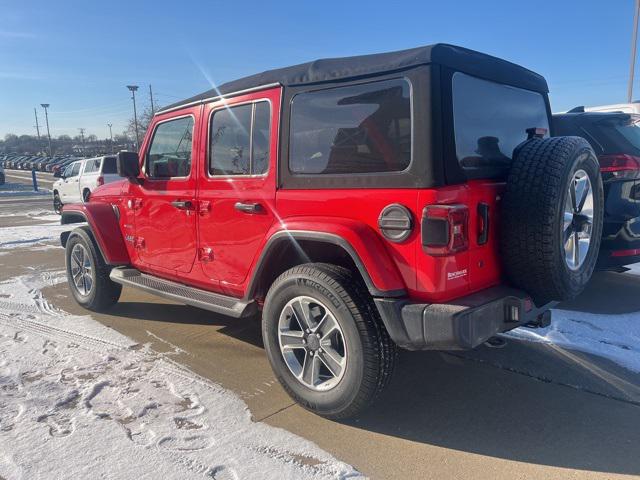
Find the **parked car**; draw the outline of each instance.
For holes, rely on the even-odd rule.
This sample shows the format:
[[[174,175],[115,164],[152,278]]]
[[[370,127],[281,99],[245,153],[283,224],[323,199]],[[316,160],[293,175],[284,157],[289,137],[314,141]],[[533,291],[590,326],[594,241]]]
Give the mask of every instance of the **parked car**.
[[[87,202],[91,194],[97,187],[120,179],[116,167],[116,157],[112,156],[105,156],[76,161],[72,162],[67,166],[62,174],[58,175],[61,178],[53,184],[53,202],[55,211],[61,214],[62,206],[67,203]]]
[[[535,73],[500,59],[455,46],[441,44],[398,52],[319,61],[266,72],[231,82],[156,112],[138,153],[119,152],[117,169],[125,179],[96,189],[86,204],[64,205],[61,223],[88,223],[62,235],[70,291],[80,306],[101,311],[118,301],[123,284],[236,318],[261,313],[264,348],[277,378],[296,401],[309,410],[333,419],[355,415],[372,402],[390,381],[398,349],[464,349],[477,347],[498,333],[522,326],[548,326],[554,302],[577,296],[594,271],[601,237],[603,202],[599,163],[588,141],[577,137],[548,137],[551,120],[546,79]],[[568,233],[576,245],[561,241]]]
[[[566,114],[553,115],[554,131],[556,135],[576,135],[584,137],[591,145],[598,156],[604,184],[605,205],[604,213],[603,237],[598,264],[598,268],[612,268],[640,262],[640,115],[624,113],[585,112],[583,108],[579,107]]]
[[[640,102],[632,102],[630,103],[614,104],[598,106],[586,107],[583,106],[577,107],[577,111],[581,110],[589,112],[614,112],[634,114],[640,114]]]
[[[80,160],[80,159],[71,157],[73,158],[65,158],[58,162],[53,166],[51,171],[55,174],[54,175],[55,177],[57,173],[61,174],[62,171],[71,163]]]

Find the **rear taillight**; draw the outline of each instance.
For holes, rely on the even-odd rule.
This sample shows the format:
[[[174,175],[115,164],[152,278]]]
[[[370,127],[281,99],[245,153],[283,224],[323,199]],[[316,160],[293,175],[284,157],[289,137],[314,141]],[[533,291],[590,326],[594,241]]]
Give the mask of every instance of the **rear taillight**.
[[[640,157],[627,154],[614,154],[612,155],[603,155],[599,157],[600,168],[602,173],[610,173],[617,178],[636,178],[640,173]]]
[[[97,179],[97,185],[99,186],[104,185],[104,178],[103,176],[99,176]]]
[[[635,256],[640,255],[640,249],[630,249],[626,250],[616,250],[611,252],[611,257],[618,257]]]
[[[469,209],[464,205],[430,205],[424,208],[422,223],[422,242],[426,253],[435,256],[444,256],[454,254],[468,248],[468,225]]]

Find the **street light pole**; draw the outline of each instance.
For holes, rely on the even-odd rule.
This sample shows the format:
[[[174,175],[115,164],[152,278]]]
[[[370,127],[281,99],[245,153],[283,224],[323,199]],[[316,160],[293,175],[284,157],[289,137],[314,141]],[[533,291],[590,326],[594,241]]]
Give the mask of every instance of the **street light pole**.
[[[82,150],[83,156],[86,156],[86,154],[85,140],[84,136],[85,128],[79,128],[80,136],[81,134]]]
[[[151,112],[153,116],[155,113],[155,108],[154,103],[152,90],[152,86],[150,85],[149,84],[149,89],[151,108]]]
[[[133,107],[134,111],[134,123],[135,127],[136,143],[136,149],[139,150],[139,137],[138,128],[137,115],[135,97],[135,93],[138,89],[138,86],[134,85],[127,85],[127,87],[132,94]]]
[[[112,123],[108,123],[107,126],[109,127],[110,137],[110,148],[111,152],[109,153],[113,153],[113,142],[112,127]]]
[[[636,60],[637,34],[638,34],[638,23],[640,11],[640,0],[635,0],[634,13],[634,23],[632,37],[631,54],[630,71],[630,75],[629,79],[627,100],[630,104],[632,101],[633,88],[634,76],[634,72]]]
[[[51,140],[49,124],[48,119],[48,111],[47,109],[49,108],[50,104],[44,104],[44,103],[40,106],[44,109],[45,113],[46,122],[47,130],[48,142],[49,152],[49,156],[52,157],[52,153]]]

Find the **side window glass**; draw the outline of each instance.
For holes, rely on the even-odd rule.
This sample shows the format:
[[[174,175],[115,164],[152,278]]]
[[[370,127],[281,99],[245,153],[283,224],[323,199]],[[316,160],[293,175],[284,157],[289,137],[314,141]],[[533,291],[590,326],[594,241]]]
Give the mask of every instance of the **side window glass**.
[[[248,104],[222,109],[214,112],[211,122],[209,153],[210,157],[209,166],[209,174],[214,175],[257,175],[264,174],[269,168],[269,147],[271,111],[269,103],[264,101],[253,104]]]
[[[292,173],[305,174],[349,174],[395,172],[404,171],[411,163],[412,133],[410,84],[405,79],[394,79],[363,84],[313,91],[297,94],[293,99],[291,106],[289,168]]]
[[[254,122],[252,134],[252,174],[260,175],[267,172],[269,165],[270,125],[271,117],[270,104],[267,102],[258,102],[255,106]]]
[[[85,166],[84,173],[91,173],[99,171],[100,167],[101,159],[95,159],[93,160],[87,161],[86,165]]]
[[[78,175],[80,170],[81,164],[81,162],[77,162],[73,164],[67,169],[67,177],[74,177]]]
[[[146,173],[151,178],[161,178],[184,177],[190,175],[191,167],[193,121],[193,117],[184,117],[161,123],[157,126],[146,157]]]
[[[117,174],[117,169],[116,158],[114,157],[105,157],[102,164],[102,173],[105,174]]]
[[[212,119],[210,134],[210,174],[215,175],[241,175],[250,173],[250,137],[252,104],[235,107],[227,108],[215,112]]]

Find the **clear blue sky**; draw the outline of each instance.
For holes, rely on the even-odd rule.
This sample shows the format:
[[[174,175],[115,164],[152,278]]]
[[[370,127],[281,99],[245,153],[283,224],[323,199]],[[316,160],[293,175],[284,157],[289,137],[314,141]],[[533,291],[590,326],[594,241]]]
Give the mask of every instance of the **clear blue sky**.
[[[133,1],[12,1],[0,0],[0,139],[7,133],[34,133],[33,107],[49,102],[52,135],[66,134],[77,135],[79,126],[101,138],[108,136],[107,122],[114,123],[114,133],[122,131],[131,112],[131,102],[125,84],[140,84],[140,107],[148,104],[147,84],[152,84],[160,106],[209,89],[211,81],[218,83],[263,70],[319,58],[389,51],[438,42],[457,44],[510,60],[540,73],[550,82],[552,110],[559,111],[581,104],[592,105],[625,101],[634,0],[442,1],[421,0],[401,2],[306,0],[276,2],[159,0],[153,2]],[[636,84],[636,98],[640,98],[640,80]]]

